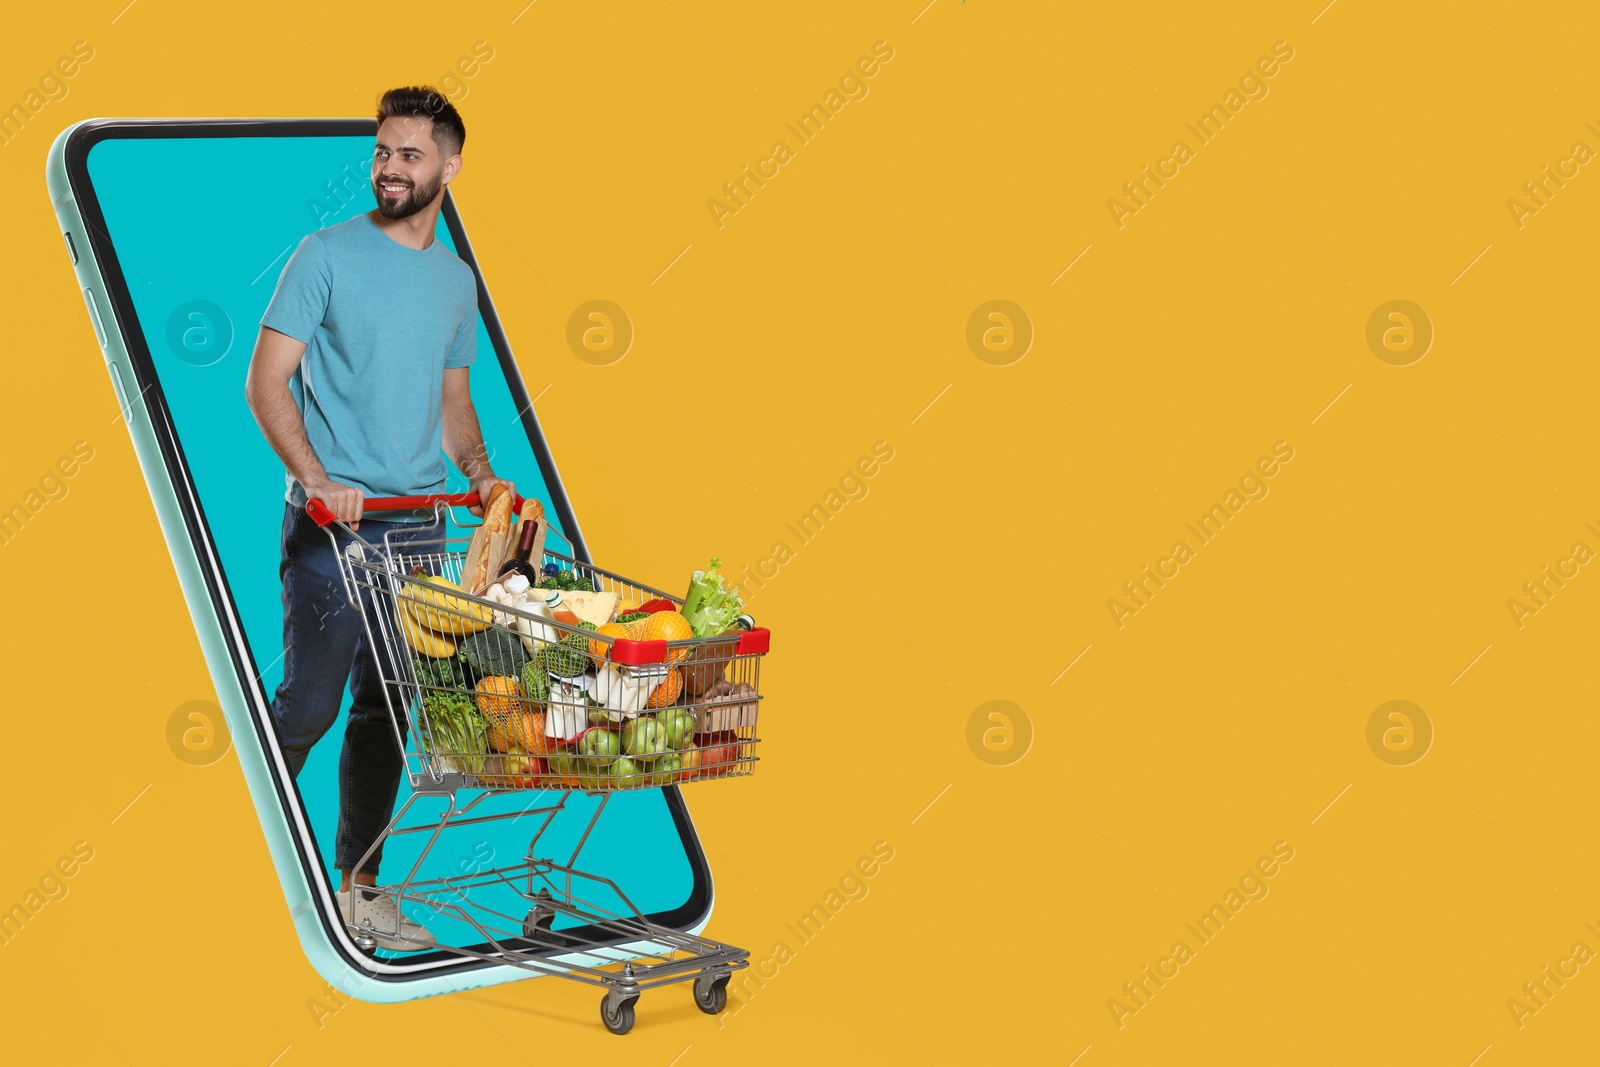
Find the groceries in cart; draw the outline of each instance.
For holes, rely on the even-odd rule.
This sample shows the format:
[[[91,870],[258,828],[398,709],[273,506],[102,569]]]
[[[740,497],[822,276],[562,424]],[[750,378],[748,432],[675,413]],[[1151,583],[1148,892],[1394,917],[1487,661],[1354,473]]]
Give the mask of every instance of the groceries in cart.
[[[655,787],[748,773],[754,757],[758,667],[766,643],[745,640],[755,630],[736,589],[721,574],[718,559],[694,573],[682,601],[544,549],[545,522],[538,501],[525,502],[519,521],[511,518],[509,493],[492,496],[461,562],[458,581],[448,576],[453,556],[404,559],[394,598],[396,626],[405,643],[414,691],[411,708],[419,745],[440,774],[459,773],[481,788],[605,791]]]
[[[716,559],[693,575],[682,599],[545,547],[547,532],[567,541],[534,501],[522,502],[501,487],[482,502],[483,522],[466,538],[444,537],[438,550],[416,553],[413,539],[373,544],[345,525],[352,540],[338,558],[352,606],[367,598],[378,608],[362,615],[369,647],[382,674],[411,790],[372,849],[396,834],[429,834],[404,880],[381,888],[399,904],[420,904],[465,922],[484,940],[481,945],[440,945],[445,952],[603,986],[602,1019],[612,1033],[628,1032],[642,989],[692,981],[696,1006],[712,1015],[724,1010],[731,974],[748,966],[749,951],[654,922],[612,878],[578,867],[579,857],[615,792],[748,774],[754,770],[760,670],[771,640],[767,630],[755,627]],[[537,820],[524,858],[508,865],[437,877],[418,877],[425,861],[446,828],[526,816]],[[578,790],[598,795],[568,857],[541,853],[541,839]],[[401,510],[430,505],[442,525],[444,506],[479,507],[478,494],[367,499],[368,510]],[[515,790],[553,791],[555,797],[505,812],[481,812],[479,803]],[[393,930],[347,922],[357,947],[367,952],[400,932],[398,911]],[[445,801],[431,822],[405,824],[420,801]],[[306,511],[322,527],[341,521],[314,499]]]

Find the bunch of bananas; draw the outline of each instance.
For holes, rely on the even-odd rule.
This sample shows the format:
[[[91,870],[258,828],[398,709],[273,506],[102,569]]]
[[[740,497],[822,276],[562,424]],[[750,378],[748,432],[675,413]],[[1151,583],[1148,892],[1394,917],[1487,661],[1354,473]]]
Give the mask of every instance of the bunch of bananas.
[[[396,623],[410,646],[419,653],[430,658],[440,658],[455,655],[459,639],[487,628],[492,623],[493,609],[462,598],[463,589],[448,578],[423,573],[419,569],[412,574],[397,598]]]

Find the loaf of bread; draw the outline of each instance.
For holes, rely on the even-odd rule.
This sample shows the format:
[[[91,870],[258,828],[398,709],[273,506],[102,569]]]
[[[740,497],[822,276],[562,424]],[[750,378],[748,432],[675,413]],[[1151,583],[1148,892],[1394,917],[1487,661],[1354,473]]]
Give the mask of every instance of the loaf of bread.
[[[476,595],[482,596],[511,549],[512,495],[503,483],[495,483],[483,508],[483,523],[475,530],[469,543],[462,571],[461,587]]]

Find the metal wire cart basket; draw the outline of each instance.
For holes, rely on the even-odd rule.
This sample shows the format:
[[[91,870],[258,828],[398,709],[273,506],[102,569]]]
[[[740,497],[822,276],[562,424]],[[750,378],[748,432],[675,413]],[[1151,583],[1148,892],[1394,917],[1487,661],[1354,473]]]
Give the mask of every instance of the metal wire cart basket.
[[[603,987],[602,1020],[612,1033],[628,1033],[642,989],[692,980],[696,1004],[710,1015],[724,1010],[731,973],[748,965],[748,951],[650,921],[614,880],[580,869],[580,856],[614,793],[746,776],[755,770],[761,669],[770,633],[752,625],[719,636],[694,638],[680,613],[682,599],[558,552],[543,550],[540,573],[560,573],[569,587],[588,584],[580,600],[622,620],[603,623],[471,595],[453,584],[461,575],[469,538],[446,538],[445,505],[478,503],[474,495],[367,500],[366,509],[432,506],[441,536],[423,553],[410,544],[368,542],[313,500],[307,510],[324,529],[335,522],[353,535],[340,557],[347,598],[363,615],[368,641],[381,673],[411,792],[357,869],[388,839],[409,833],[428,836],[402,879],[380,890],[469,924],[482,944],[438,949]],[[533,815],[526,853],[510,864],[443,877],[419,877],[429,853],[453,827]],[[578,791],[599,797],[570,854],[558,856],[540,842],[561,813],[582,817],[568,802]],[[488,799],[515,792],[542,794],[533,805],[490,814]],[[427,798],[444,806],[437,818],[406,826],[407,815]],[[344,916],[359,947],[372,952],[376,935],[399,934],[356,925]]]

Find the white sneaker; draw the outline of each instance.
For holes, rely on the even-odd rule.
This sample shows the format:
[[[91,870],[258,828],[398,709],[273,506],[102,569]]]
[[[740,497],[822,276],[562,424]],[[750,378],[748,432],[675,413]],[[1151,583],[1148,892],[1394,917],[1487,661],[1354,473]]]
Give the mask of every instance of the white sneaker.
[[[387,893],[375,893],[370,889],[357,894],[352,915],[350,893],[343,891],[336,892],[336,903],[341,917],[352,932],[368,934],[381,947],[395,951],[426,951],[437,947],[437,941],[426,928],[407,919],[401,915],[395,898]]]

